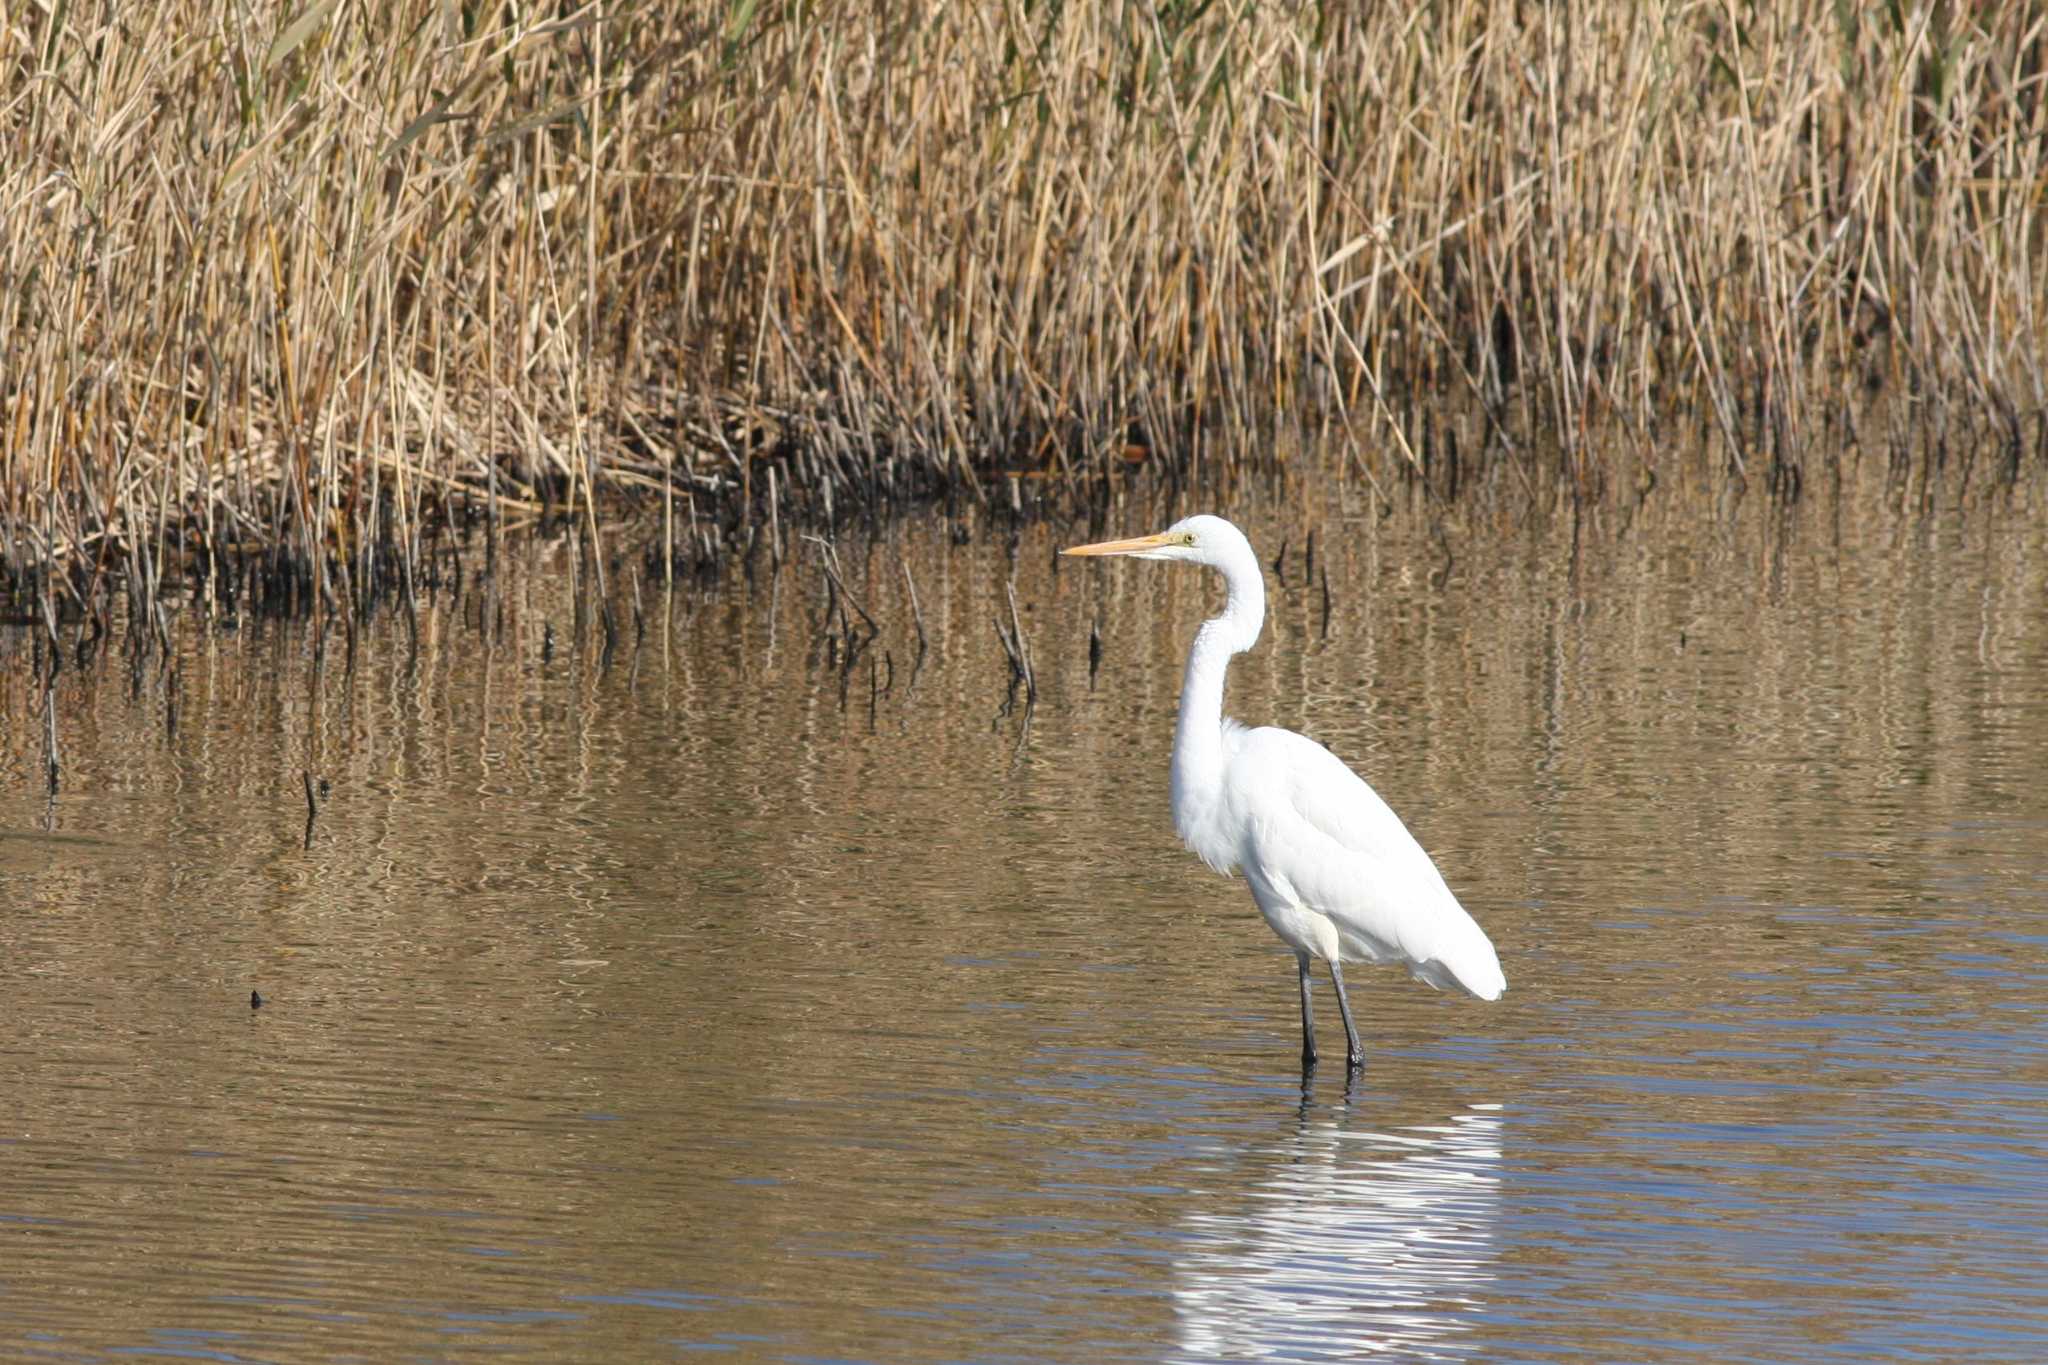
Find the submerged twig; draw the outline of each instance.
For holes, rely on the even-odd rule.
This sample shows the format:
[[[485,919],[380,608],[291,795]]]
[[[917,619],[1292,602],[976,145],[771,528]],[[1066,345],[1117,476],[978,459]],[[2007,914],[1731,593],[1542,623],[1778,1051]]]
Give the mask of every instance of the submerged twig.
[[[880,635],[880,629],[874,619],[861,602],[846,585],[836,567],[836,553],[828,542],[812,537],[805,537],[822,547],[821,563],[824,571],[842,598],[858,612],[869,633],[869,639]]]
[[[1003,647],[1011,669],[1009,693],[1005,703],[1004,714],[1013,708],[1018,684],[1024,685],[1027,715],[1035,706],[1035,677],[1030,658],[1028,643],[1023,633],[1013,585],[1005,584],[1010,613],[1010,624],[1007,629],[999,616],[993,622],[999,640]]]
[[[918,642],[920,660],[926,649],[926,633],[917,588],[906,557],[899,555],[899,566],[905,581],[913,613],[913,619]]]
[[[60,782],[60,762],[54,704],[54,684],[45,688],[44,695],[45,745],[46,774],[48,795],[53,798],[58,794]]]
[[[1035,704],[1036,693],[1034,672],[1027,638],[1023,632],[1013,585],[1006,583],[1005,587],[1011,615],[1012,631],[1022,663],[1024,680],[1027,691],[1027,706]]]
[[[304,847],[309,850],[312,844],[317,810],[317,806],[313,780],[309,770],[302,769],[302,780],[307,811],[304,835]]]
[[[836,550],[830,542],[818,537],[806,536],[820,550],[820,564],[826,576],[829,597],[826,624],[829,631],[835,608],[840,621],[840,635],[834,645],[841,651],[839,657],[841,705],[845,706],[851,673],[863,650],[881,634],[880,626],[846,584],[838,570]],[[865,635],[856,630],[846,609],[849,604],[858,613],[865,628]]]

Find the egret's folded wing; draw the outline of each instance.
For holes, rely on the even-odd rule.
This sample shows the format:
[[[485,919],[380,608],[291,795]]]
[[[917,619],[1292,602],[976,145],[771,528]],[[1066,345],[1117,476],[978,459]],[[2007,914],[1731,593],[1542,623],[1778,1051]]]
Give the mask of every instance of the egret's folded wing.
[[[1434,985],[1448,984],[1445,977],[1481,998],[1495,999],[1505,986],[1491,943],[1450,891],[1430,858],[1387,804],[1334,754],[1306,737],[1275,727],[1244,734],[1232,766],[1237,788],[1247,804],[1253,854],[1306,906],[1327,915],[1367,958],[1401,960]]]

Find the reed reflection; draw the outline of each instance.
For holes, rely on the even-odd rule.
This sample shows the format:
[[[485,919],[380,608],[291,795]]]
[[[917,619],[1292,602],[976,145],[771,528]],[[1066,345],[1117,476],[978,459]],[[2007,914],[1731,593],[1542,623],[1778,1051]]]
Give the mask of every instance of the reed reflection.
[[[1241,1208],[1204,1210],[1187,1220],[1188,1248],[1175,1265],[1177,1360],[1344,1357],[1395,1351],[1425,1359],[1464,1356],[1471,1347],[1460,1340],[1483,1305],[1485,1287],[1493,1280],[1500,1198],[1501,1120],[1498,1105],[1472,1105],[1437,1123],[1372,1130],[1350,1106],[1324,1117],[1313,1116],[1307,1098],[1286,1139],[1244,1157],[1263,1169],[1239,1172],[1251,1201]]]

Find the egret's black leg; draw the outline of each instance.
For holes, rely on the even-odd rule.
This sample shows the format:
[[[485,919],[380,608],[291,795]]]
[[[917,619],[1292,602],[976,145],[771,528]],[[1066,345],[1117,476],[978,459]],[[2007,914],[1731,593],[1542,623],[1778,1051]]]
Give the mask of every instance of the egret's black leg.
[[[1306,1070],[1315,1066],[1318,1058],[1313,1025],[1311,959],[1307,953],[1301,953],[1298,957],[1300,1000],[1302,1031],[1302,1067]]]
[[[1347,1067],[1353,1071],[1363,1067],[1362,1049],[1349,1007],[1338,961],[1333,958],[1328,963],[1347,1039]]]

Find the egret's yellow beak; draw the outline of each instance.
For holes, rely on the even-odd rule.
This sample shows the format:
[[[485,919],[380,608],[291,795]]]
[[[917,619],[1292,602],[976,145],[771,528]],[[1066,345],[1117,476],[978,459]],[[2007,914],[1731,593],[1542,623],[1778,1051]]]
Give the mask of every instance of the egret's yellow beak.
[[[1147,550],[1163,548],[1176,543],[1175,539],[1164,532],[1130,539],[1102,542],[1067,548],[1059,553],[1069,556],[1107,556],[1139,553]]]

